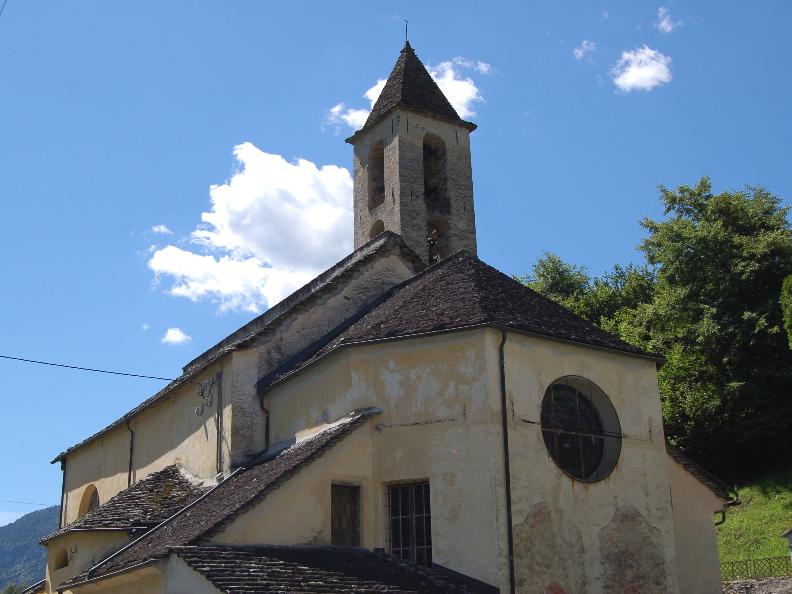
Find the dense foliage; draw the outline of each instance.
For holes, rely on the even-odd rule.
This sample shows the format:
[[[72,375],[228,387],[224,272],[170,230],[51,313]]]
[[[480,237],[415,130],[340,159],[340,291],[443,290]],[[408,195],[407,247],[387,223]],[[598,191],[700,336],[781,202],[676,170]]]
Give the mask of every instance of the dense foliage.
[[[781,206],[780,200],[762,188],[712,194],[709,178],[704,178],[695,186],[681,186],[675,191],[660,187],[666,217],[660,221],[646,219],[641,223],[648,233],[640,248],[649,266],[618,266],[599,278],[590,278],[584,269],[565,263],[555,255],[545,254],[522,281],[624,339],[667,358],[659,376],[666,432],[673,442],[732,480],[764,467],[788,461],[792,447],[792,354],[781,305],[792,301],[792,281],[788,281],[782,296],[783,280],[792,273],[792,239],[787,208]],[[786,305],[787,322],[792,315],[792,306]]]
[[[782,309],[785,328],[789,342],[790,349],[792,349],[792,274],[784,279],[780,301]]]
[[[33,512],[24,516],[11,524],[0,527],[0,592],[4,593],[9,586],[19,586],[20,591],[24,587],[41,580],[44,576],[45,558],[45,549],[37,543],[41,538],[57,529],[59,520],[59,506],[55,506]]]

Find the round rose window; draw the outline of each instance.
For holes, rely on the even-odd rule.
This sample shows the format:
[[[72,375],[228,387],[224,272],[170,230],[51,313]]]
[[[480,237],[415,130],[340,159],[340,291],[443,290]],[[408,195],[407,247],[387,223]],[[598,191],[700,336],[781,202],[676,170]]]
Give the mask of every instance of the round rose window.
[[[593,482],[601,480],[610,474],[618,462],[621,446],[621,429],[616,411],[605,393],[591,381],[578,376],[565,376],[552,383],[546,390],[541,406],[541,425],[544,441],[550,455],[556,464],[565,474],[580,481]]]

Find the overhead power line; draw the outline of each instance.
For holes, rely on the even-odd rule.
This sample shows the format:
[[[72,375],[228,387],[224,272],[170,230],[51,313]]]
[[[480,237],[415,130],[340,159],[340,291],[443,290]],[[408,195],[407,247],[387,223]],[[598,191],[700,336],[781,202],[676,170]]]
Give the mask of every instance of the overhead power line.
[[[167,378],[156,376],[147,375],[91,368],[65,364],[30,359],[5,355],[0,355],[0,359],[4,359],[9,360],[62,368],[90,372],[130,377],[168,381],[175,381],[174,378]]]
[[[50,507],[57,504],[47,504],[21,501],[11,500],[0,499],[0,503],[7,503],[23,505],[28,505],[42,507]]]
[[[9,0],[4,0],[4,1],[1,8],[0,6],[0,17],[1,17],[8,1]]]

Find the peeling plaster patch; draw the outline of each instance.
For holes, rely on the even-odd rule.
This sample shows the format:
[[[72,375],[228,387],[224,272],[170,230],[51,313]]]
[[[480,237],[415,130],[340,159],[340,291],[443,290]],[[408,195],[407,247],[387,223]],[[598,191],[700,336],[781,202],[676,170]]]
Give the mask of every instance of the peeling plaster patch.
[[[478,355],[478,352],[474,350],[469,350],[465,352],[465,357],[459,364],[457,369],[460,374],[467,378],[472,379],[478,377],[480,373],[481,363],[481,359]]]
[[[618,507],[611,522],[600,530],[599,539],[600,558],[603,570],[603,587],[604,591],[622,594],[661,594],[666,592],[665,573],[665,564],[661,546],[661,534],[658,529],[650,525],[636,509],[628,506]]]
[[[432,366],[424,366],[411,371],[410,378],[414,389],[412,410],[416,412],[435,409],[436,414],[443,416],[448,416],[448,410],[438,402],[439,390],[439,384],[438,379],[441,375],[442,370],[437,370]]]
[[[580,562],[584,557],[582,542],[579,532],[574,526],[564,521],[560,514],[554,515],[549,505],[544,502],[535,504],[522,523],[515,526],[514,531],[515,563],[517,590],[523,592],[550,594],[570,594],[586,591],[585,574]]]
[[[381,369],[380,374],[380,379],[383,385],[385,396],[390,400],[398,400],[405,394],[402,385],[405,379],[405,374],[397,365],[394,360],[390,360],[385,368]]]

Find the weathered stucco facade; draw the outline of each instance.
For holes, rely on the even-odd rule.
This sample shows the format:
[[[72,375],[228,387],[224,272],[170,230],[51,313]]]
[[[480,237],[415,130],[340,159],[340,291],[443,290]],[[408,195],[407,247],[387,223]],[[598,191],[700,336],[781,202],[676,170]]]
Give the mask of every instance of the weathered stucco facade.
[[[228,591],[225,580],[247,584],[245,591],[312,591],[300,573],[308,566],[318,591],[360,591],[364,584],[426,592],[611,593],[716,593],[719,584],[713,514],[722,508],[724,496],[666,450],[657,380],[658,357],[619,340],[477,260],[469,134],[476,127],[460,119],[407,44],[364,128],[348,140],[354,145],[355,252],[185,366],[181,377],[119,420],[55,458],[63,465],[62,529],[48,537],[47,592],[211,594]],[[575,382],[596,387],[598,397],[577,393],[577,405],[591,408],[590,426],[560,428],[548,420],[548,392],[555,416],[554,385],[575,386]],[[587,447],[598,472],[577,476],[563,460]],[[383,565],[373,576],[361,573],[374,562]]]

